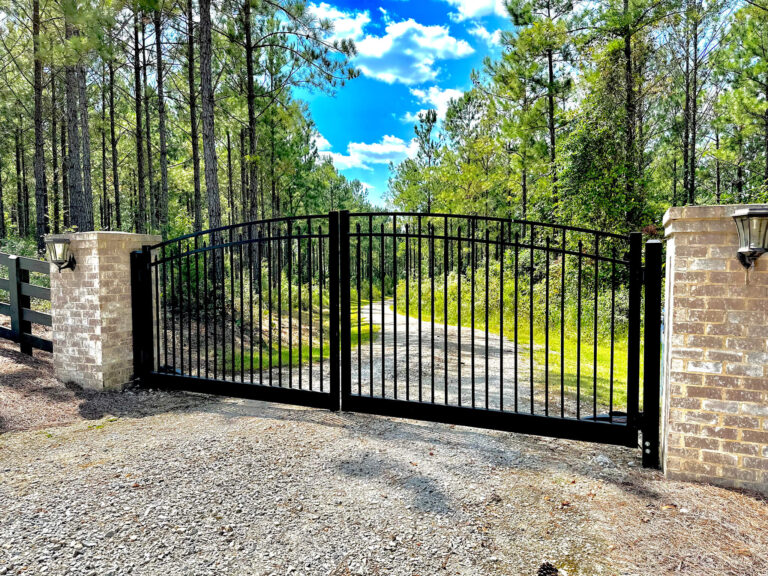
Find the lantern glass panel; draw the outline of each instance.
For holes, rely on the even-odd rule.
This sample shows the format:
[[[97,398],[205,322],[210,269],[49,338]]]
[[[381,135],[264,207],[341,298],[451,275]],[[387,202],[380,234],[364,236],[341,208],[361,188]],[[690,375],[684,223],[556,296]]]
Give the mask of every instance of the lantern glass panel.
[[[749,247],[752,249],[765,250],[767,246],[768,234],[768,221],[765,217],[751,216],[749,219]]]
[[[69,241],[65,239],[51,239],[46,244],[49,261],[55,264],[60,265],[66,263],[69,259],[69,254],[70,250]]]

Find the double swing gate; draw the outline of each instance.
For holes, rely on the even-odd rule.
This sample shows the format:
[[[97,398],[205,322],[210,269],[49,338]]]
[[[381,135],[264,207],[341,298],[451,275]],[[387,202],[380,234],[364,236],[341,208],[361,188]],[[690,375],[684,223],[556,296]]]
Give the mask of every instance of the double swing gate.
[[[380,414],[637,447],[641,433],[644,465],[658,467],[661,292],[661,243],[653,240],[643,246],[641,234],[622,235],[544,223],[463,215],[342,211],[321,215],[273,219],[234,225],[176,238],[132,254],[135,373],[147,386],[260,399],[338,410]]]

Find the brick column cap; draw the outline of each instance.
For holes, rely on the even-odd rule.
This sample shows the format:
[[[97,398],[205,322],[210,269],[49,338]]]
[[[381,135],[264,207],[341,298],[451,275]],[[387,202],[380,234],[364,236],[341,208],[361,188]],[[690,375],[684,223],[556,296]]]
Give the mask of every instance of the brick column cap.
[[[714,232],[719,233],[735,232],[735,225],[730,219],[737,210],[748,208],[755,208],[768,209],[768,204],[736,204],[732,205],[696,206],[679,206],[669,208],[663,218],[663,224],[665,231],[665,236],[669,237],[677,233]]]
[[[118,239],[121,237],[140,242],[147,245],[152,245],[162,242],[162,237],[157,234],[141,234],[118,231],[88,231],[86,232],[73,232],[56,235],[65,237],[71,240],[97,240],[101,238]]]

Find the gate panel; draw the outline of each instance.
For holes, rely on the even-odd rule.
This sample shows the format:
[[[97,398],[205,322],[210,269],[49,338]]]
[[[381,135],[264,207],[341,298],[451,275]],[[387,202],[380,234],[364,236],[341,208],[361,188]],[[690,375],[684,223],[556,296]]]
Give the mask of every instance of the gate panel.
[[[336,276],[328,257],[336,253],[329,230],[330,218],[326,215],[267,220],[231,226],[186,236],[162,243],[151,249],[152,298],[146,305],[153,306],[154,350],[151,368],[145,372],[147,383],[156,386],[338,409],[338,364],[331,362],[331,351],[338,348],[338,330],[332,330],[331,316],[338,313],[338,299],[331,294]]]
[[[351,300],[342,306],[342,322],[349,315],[350,332],[349,360],[342,359],[342,405],[343,409],[636,446],[639,374],[639,292],[641,280],[638,238],[532,222],[441,214],[391,213],[351,214],[351,227],[341,226],[342,238],[349,228],[349,249],[343,248],[341,261],[350,267],[347,275],[342,274],[342,293],[348,288]]]
[[[231,226],[174,239],[134,255],[134,324],[137,376],[155,386],[324,407],[635,446],[642,425],[648,463],[655,457],[657,441],[653,428],[658,410],[640,414],[643,267],[641,238],[535,222],[443,214],[333,212],[328,215],[276,219]],[[659,305],[659,250],[655,246],[646,275],[646,325]],[[644,403],[658,393],[657,354],[646,338],[645,371],[650,370]]]

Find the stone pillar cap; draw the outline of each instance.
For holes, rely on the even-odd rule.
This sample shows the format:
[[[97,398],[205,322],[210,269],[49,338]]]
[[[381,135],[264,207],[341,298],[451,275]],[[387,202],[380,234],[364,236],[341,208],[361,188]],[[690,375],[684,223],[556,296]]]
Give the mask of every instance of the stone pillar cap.
[[[72,240],[90,240],[105,237],[111,238],[124,237],[134,240],[138,240],[147,244],[156,244],[162,241],[161,235],[157,234],[133,233],[121,231],[87,231],[85,232],[68,232],[56,235],[50,234],[43,237],[47,239],[55,237],[60,238],[68,238]]]
[[[710,220],[727,218],[732,217],[736,211],[749,208],[768,209],[768,204],[734,204],[732,205],[687,206],[680,206],[670,207],[665,214],[663,218],[663,224],[666,229],[673,221],[680,220]]]

